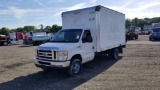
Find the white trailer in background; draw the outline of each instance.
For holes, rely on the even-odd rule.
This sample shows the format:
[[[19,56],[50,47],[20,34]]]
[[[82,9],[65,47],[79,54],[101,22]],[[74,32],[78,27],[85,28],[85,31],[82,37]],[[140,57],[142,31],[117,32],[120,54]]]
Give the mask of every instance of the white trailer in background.
[[[63,12],[62,15],[62,27],[63,29],[58,32],[51,41],[51,42],[44,44],[41,45],[36,48],[35,65],[43,69],[47,69],[49,67],[68,67],[68,71],[69,75],[74,76],[78,74],[80,72],[81,68],[81,64],[93,60],[96,54],[102,54],[102,53],[107,55],[113,59],[119,59],[118,55],[123,52],[123,47],[125,47],[125,15],[121,13],[102,6],[95,6],[93,7],[85,8],[72,11]]]

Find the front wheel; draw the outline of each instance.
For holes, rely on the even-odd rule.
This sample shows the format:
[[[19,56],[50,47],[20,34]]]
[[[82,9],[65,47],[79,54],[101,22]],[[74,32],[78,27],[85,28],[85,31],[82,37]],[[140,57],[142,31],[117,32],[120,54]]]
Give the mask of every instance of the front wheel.
[[[71,76],[77,76],[80,72],[82,67],[80,59],[73,59],[70,64],[69,68],[68,69],[68,74]]]

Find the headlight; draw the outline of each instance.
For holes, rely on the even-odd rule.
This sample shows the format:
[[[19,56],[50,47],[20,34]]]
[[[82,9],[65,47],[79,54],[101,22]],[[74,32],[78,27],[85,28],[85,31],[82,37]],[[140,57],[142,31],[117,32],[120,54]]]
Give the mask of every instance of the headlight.
[[[67,60],[68,54],[68,52],[66,51],[58,51],[58,59],[61,61]]]

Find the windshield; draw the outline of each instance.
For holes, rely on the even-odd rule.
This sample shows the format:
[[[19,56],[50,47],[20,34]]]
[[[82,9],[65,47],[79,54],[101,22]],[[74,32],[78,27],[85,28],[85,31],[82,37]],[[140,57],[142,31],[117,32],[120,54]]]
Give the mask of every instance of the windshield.
[[[53,38],[53,40],[52,38],[50,42],[78,42],[80,38],[82,31],[82,29],[63,29],[65,30],[61,30],[57,33],[56,34]]]
[[[152,30],[154,31],[152,32],[160,32],[160,28],[156,28]]]

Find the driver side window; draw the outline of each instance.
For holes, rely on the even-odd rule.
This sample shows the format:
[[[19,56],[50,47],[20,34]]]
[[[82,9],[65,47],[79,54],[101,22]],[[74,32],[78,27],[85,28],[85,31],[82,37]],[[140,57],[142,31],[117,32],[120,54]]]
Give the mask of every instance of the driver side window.
[[[86,43],[87,42],[91,43],[93,41],[92,38],[90,30],[85,30],[82,37],[82,43]]]

